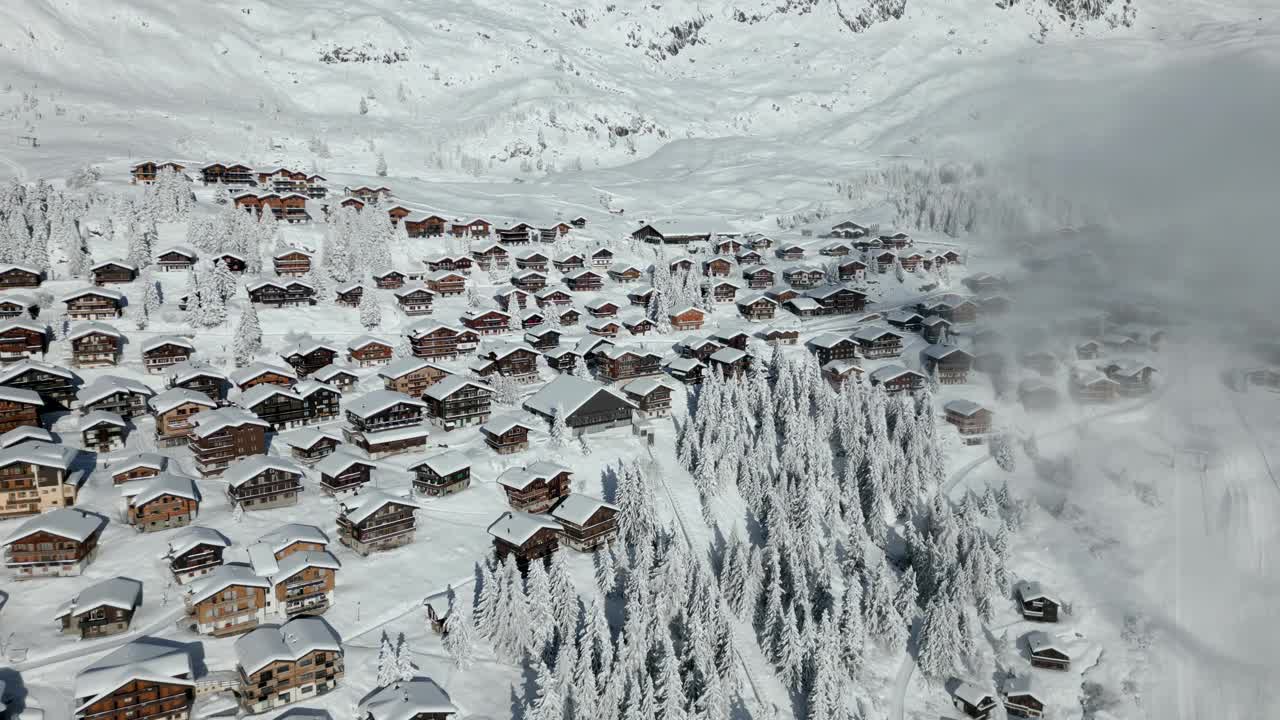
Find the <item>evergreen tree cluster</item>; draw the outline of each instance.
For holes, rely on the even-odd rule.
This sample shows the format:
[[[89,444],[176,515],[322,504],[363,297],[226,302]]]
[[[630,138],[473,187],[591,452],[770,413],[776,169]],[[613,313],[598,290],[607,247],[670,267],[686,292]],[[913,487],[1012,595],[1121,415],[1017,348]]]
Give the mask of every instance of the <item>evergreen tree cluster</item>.
[[[0,188],[0,261],[32,267],[44,271],[50,271],[53,254],[58,253],[68,262],[70,274],[86,274],[90,264],[81,231],[81,218],[89,211],[89,202],[84,198],[64,194],[42,180],[30,186],[14,181]]]
[[[262,272],[262,250],[275,248],[279,241],[279,230],[273,213],[265,212],[257,219],[253,214],[237,208],[231,202],[221,206],[219,212],[211,216],[199,216],[191,217],[187,227],[186,243],[206,256],[216,256],[226,253],[232,253],[244,259],[249,273],[254,274]]]

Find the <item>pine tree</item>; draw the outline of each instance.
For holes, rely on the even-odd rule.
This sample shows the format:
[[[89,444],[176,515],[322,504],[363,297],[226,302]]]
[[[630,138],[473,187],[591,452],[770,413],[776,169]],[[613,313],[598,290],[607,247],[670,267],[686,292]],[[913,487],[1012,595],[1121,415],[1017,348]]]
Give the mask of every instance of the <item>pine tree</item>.
[[[919,667],[926,676],[936,681],[950,677],[959,667],[961,640],[959,629],[959,621],[948,593],[940,592],[931,599],[926,609],[920,632],[918,658]]]
[[[916,605],[917,597],[916,574],[914,567],[908,567],[900,578],[893,601],[895,608],[901,617],[907,620],[915,616],[917,610]]]
[[[1016,465],[1016,459],[1013,450],[1012,444],[1008,435],[1001,434],[991,438],[990,451],[998,467],[1007,472],[1014,472]]]
[[[220,259],[216,259],[213,265],[211,277],[209,283],[213,292],[219,297],[224,305],[234,295],[236,288],[236,280],[234,275]]]
[[[260,347],[262,340],[262,332],[255,305],[251,303],[246,303],[237,328],[234,341],[234,356],[237,367],[243,367],[250,364]]]
[[[561,692],[560,684],[545,663],[539,663],[536,676],[537,696],[525,715],[527,720],[564,720],[564,698]]]
[[[398,677],[398,670],[396,660],[396,651],[390,638],[384,633],[381,640],[381,644],[377,660],[377,677],[376,682],[379,687],[387,687],[395,683]]]
[[[552,639],[551,634],[556,624],[552,601],[550,580],[544,564],[540,562],[529,563],[525,584],[525,595],[527,599],[529,626],[529,648],[536,655],[543,651],[545,645]]]
[[[360,319],[361,324],[367,329],[372,329],[378,327],[381,323],[381,309],[375,293],[370,290],[362,292],[359,305]]]
[[[455,667],[460,670],[464,670],[470,667],[475,659],[475,650],[473,632],[473,625],[469,608],[460,606],[453,609],[450,613],[445,624],[445,634],[442,642]]]
[[[399,633],[396,648],[396,661],[395,666],[397,679],[403,682],[407,682],[413,679],[415,672],[412,662],[412,651],[409,647],[403,633]]]
[[[377,155],[377,159],[375,173],[378,177],[386,177],[388,173],[387,163],[384,154],[380,152]]]
[[[565,411],[562,404],[557,404],[551,424],[549,436],[552,447],[563,449],[568,446],[572,435],[571,431],[567,424]]]

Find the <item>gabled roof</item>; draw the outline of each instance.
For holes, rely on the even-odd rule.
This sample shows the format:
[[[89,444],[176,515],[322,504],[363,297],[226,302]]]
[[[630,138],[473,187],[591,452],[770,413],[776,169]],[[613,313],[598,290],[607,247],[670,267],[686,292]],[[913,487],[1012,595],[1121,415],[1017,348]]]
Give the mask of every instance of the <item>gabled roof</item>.
[[[60,619],[68,615],[79,614],[100,607],[111,607],[132,612],[142,604],[143,583],[137,580],[123,577],[113,577],[86,587],[67,603],[61,606],[55,614],[53,619]]]
[[[880,367],[870,374],[870,378],[873,382],[880,383],[887,382],[909,374],[920,377],[924,377],[919,373],[896,364],[891,364]]]
[[[492,388],[487,385],[456,375],[450,375],[431,386],[424,392],[423,396],[438,400],[443,400],[465,387],[470,386],[492,393]]]
[[[711,361],[724,364],[734,364],[748,357],[747,352],[730,347],[723,347],[711,354],[708,359]]]
[[[182,383],[194,378],[204,376],[214,377],[220,380],[227,380],[227,375],[222,371],[206,362],[189,360],[175,364],[168,369],[167,376],[170,382],[174,384]]]
[[[193,500],[199,503],[202,499],[202,495],[194,479],[186,476],[167,472],[163,472],[154,477],[136,484],[139,487],[131,488],[129,492],[133,493],[129,504],[135,507],[141,506],[166,495]]]
[[[73,292],[63,297],[61,301],[66,302],[85,296],[94,295],[114,300],[118,302],[123,302],[125,298],[124,294],[114,290],[98,287],[89,287]]]
[[[84,668],[75,677],[73,693],[78,713],[132,680],[143,679],[188,686],[194,685],[190,652],[186,645],[153,637],[140,637],[110,652]]]
[[[530,539],[540,530],[544,529],[561,530],[562,526],[557,522],[551,519],[518,511],[505,511],[486,529],[491,536],[517,546],[522,545]]]
[[[1063,644],[1054,640],[1049,634],[1041,630],[1034,630],[1027,633],[1024,638],[1031,653],[1038,655],[1048,651],[1053,651],[1069,657],[1069,653],[1065,649]]]
[[[415,677],[408,681],[400,681],[386,687],[378,688],[359,704],[360,718],[368,717],[377,720],[413,720],[421,715],[433,716],[455,714],[459,709],[451,703],[447,694],[431,679],[424,677]]]
[[[281,457],[262,455],[255,455],[240,460],[229,466],[222,477],[230,487],[235,488],[251,480],[267,470],[276,470],[299,476],[303,476],[303,470],[293,462]]]
[[[343,473],[355,465],[364,465],[374,469],[378,467],[378,463],[366,456],[357,454],[355,448],[341,448],[328,455],[315,464],[315,470],[325,476],[334,477]]]
[[[391,408],[399,404],[405,404],[421,408],[427,406],[421,401],[403,393],[383,389],[370,392],[345,405],[348,412],[360,418],[367,418]]]
[[[291,447],[302,449],[310,449],[320,442],[328,439],[341,443],[343,438],[340,432],[312,427],[305,427],[277,436],[278,439]]]
[[[310,337],[306,337],[284,346],[279,352],[279,356],[283,358],[287,358],[293,355],[307,355],[318,350],[327,350],[336,354],[340,351],[337,346],[328,342]]]
[[[52,435],[46,428],[29,426],[19,426],[0,435],[0,449],[6,449],[30,441],[37,441],[51,445],[55,442]]]
[[[169,557],[176,557],[200,545],[226,548],[231,546],[232,542],[218,530],[211,528],[199,526],[190,526],[184,529],[169,542]]]
[[[280,259],[291,254],[298,253],[304,255],[309,258],[313,257],[313,253],[303,249],[294,247],[288,247],[273,255],[273,259]]]
[[[835,333],[822,333],[810,339],[807,344],[817,348],[829,349],[843,343],[849,343],[853,342],[852,338],[847,335],[842,335]]]
[[[16,462],[32,464],[47,467],[56,468],[65,471],[69,469],[76,455],[76,449],[39,440],[26,440],[0,450],[0,468],[4,467]]]
[[[472,462],[467,456],[457,450],[450,450],[419,460],[408,466],[408,470],[415,470],[420,467],[426,467],[438,475],[446,476],[470,467]]]
[[[46,336],[49,337],[49,328],[46,324],[23,318],[11,318],[0,323],[0,333],[5,333],[17,329]],[[0,298],[1,302],[9,298]]]
[[[195,348],[194,344],[186,338],[172,335],[165,335],[153,338],[146,341],[141,345],[141,351],[145,353],[157,349],[166,345],[173,345],[194,352]]]
[[[594,497],[581,494],[574,493],[565,497],[551,510],[550,515],[557,520],[580,526],[584,524],[601,508],[606,508],[617,511],[619,507]]]
[[[505,414],[492,417],[481,426],[480,430],[496,435],[501,435],[517,427],[523,427],[527,430],[533,429],[529,421],[517,415],[511,414]]]
[[[346,375],[354,378],[358,377],[353,371],[348,368],[336,365],[329,364],[311,373],[311,377],[316,380],[323,382],[328,382],[340,375]]]
[[[54,375],[69,380],[75,381],[79,379],[75,373],[67,368],[32,359],[25,359],[0,369],[0,383],[6,383],[28,371],[34,370]]]
[[[22,538],[38,532],[45,532],[81,543],[102,530],[109,523],[106,517],[75,508],[56,508],[56,509],[31,517],[23,523],[0,545],[7,546]]]
[[[334,630],[323,618],[316,616],[300,616],[279,626],[269,625],[258,627],[235,641],[234,648],[238,665],[249,676],[276,661],[296,661],[315,651],[325,651],[342,652],[341,640]]]
[[[1034,581],[1021,581],[1015,584],[1015,591],[1023,601],[1029,601],[1039,599],[1043,599],[1059,605],[1061,604],[1056,595],[1052,594],[1043,588],[1040,582]]]
[[[245,408],[251,409],[275,396],[283,396],[300,400],[300,396],[295,393],[292,388],[269,383],[264,383],[252,387],[242,393],[237,404]]]
[[[229,379],[238,386],[269,373],[274,373],[296,381],[298,377],[295,371],[290,368],[259,362],[250,365],[232,372]]]
[[[390,504],[394,504],[417,509],[421,507],[419,503],[409,498],[389,494],[378,490],[363,490],[357,494],[344,498],[340,503],[343,515],[353,523],[357,524],[361,523],[382,508]]]
[[[73,330],[67,336],[68,340],[75,340],[93,334],[101,334],[117,338],[122,338],[125,336],[109,324],[96,321],[90,321],[77,324]]]
[[[417,294],[425,294],[429,296],[434,296],[436,293],[428,288],[424,287],[406,287],[393,291],[393,293],[397,298],[405,298]]]
[[[123,428],[128,426],[127,421],[118,414],[101,410],[95,410],[83,416],[80,421],[77,429],[82,432],[89,430],[102,425],[109,425]]]
[[[34,391],[21,388],[0,385],[0,400],[21,404],[39,407],[45,405],[39,394]]]
[[[958,353],[966,357],[972,357],[971,354],[954,345],[936,344],[931,344],[921,351],[924,356],[930,359],[937,360],[942,360]]]
[[[190,585],[189,598],[191,603],[197,603],[214,596],[228,587],[239,586],[261,588],[269,588],[270,584],[267,580],[259,576],[249,565],[240,563],[227,563],[216,567],[208,574],[198,579]]]
[[[865,342],[873,342],[881,339],[887,336],[891,336],[901,339],[903,336],[899,333],[889,329],[878,326],[870,326],[858,330],[852,335],[855,339]]]
[[[985,407],[975,402],[965,399],[957,399],[945,403],[944,410],[968,417],[986,409]]]
[[[961,682],[953,691],[954,696],[972,706],[976,707],[981,705],[985,702],[993,701],[992,694],[984,690],[969,682]]]
[[[391,348],[395,346],[390,341],[370,335],[365,334],[357,337],[349,341],[346,345],[347,350],[359,350],[372,345],[380,345]]]
[[[592,381],[568,375],[561,374],[549,382],[523,403],[524,408],[547,417],[553,417],[560,407],[567,416],[571,415],[588,402],[602,393],[609,395],[620,403],[634,409],[636,405],[616,391]]]
[[[77,400],[83,405],[91,404],[116,393],[138,394],[150,397],[155,394],[154,390],[148,386],[134,379],[111,375],[106,375],[98,378],[88,385],[81,387],[76,394]]]
[[[269,423],[240,407],[224,407],[211,410],[204,411],[191,416],[190,421],[195,425],[191,433],[200,438],[207,437],[228,427],[238,427],[248,424],[266,428],[270,428]]]
[[[148,399],[148,405],[154,413],[163,413],[185,404],[189,403],[203,406],[211,409],[216,407],[216,403],[203,392],[180,387],[174,387]]]
[[[137,273],[137,266],[124,260],[118,259],[109,259],[98,262],[91,266],[91,271],[111,266],[117,266]]]
[[[317,393],[324,392],[328,392],[338,396],[342,392],[337,388],[327,383],[313,379],[309,379],[297,383],[292,389],[295,394],[305,399]]]
[[[341,564],[335,556],[326,550],[312,551],[295,552],[278,561],[270,574],[275,584],[283,582],[304,570],[310,568],[318,568],[336,571],[341,568]]]
[[[318,526],[301,523],[287,523],[260,537],[257,541],[268,547],[272,553],[277,553],[293,544],[300,542],[310,543],[325,546],[329,544],[329,538]]]

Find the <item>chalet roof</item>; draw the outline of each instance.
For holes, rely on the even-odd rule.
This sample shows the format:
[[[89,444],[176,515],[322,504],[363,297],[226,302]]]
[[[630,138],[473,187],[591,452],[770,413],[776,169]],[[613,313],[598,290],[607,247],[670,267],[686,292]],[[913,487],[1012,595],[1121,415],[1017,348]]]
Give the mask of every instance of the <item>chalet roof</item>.
[[[393,275],[405,276],[405,272],[392,268],[380,268],[373,271],[372,276],[375,279],[379,279],[389,277]]]
[[[322,340],[317,340],[310,337],[306,337],[287,345],[281,349],[279,355],[283,358],[287,358],[295,355],[307,355],[318,350],[327,350],[334,353],[339,353],[339,348],[334,345]]]
[[[740,307],[746,307],[761,302],[765,302],[777,306],[778,304],[775,300],[763,294],[755,293],[740,298],[736,301],[736,305]]]
[[[519,272],[512,276],[512,280],[523,280],[539,278],[545,279],[548,277],[546,273],[532,269]]]
[[[146,480],[132,497],[130,504],[135,507],[140,506],[166,495],[170,495],[201,502],[202,496],[194,479],[186,476],[167,472],[163,472],[153,478]]]
[[[270,427],[268,423],[257,416],[240,407],[224,407],[205,411],[192,415],[190,420],[195,426],[191,433],[199,438],[207,437],[229,427],[238,427],[249,424],[265,428]]]
[[[394,295],[398,298],[403,299],[418,294],[425,294],[433,297],[436,293],[428,288],[419,286],[417,287],[405,287],[394,291]]]
[[[67,446],[36,440],[26,440],[0,450],[0,467],[4,467],[16,462],[28,463],[44,467],[56,468],[65,471],[69,469],[76,455],[76,450]]]
[[[809,340],[807,344],[818,348],[829,349],[843,343],[849,343],[853,342],[850,336],[833,333],[822,333]]]
[[[800,296],[787,299],[784,304],[792,307],[798,310],[805,311],[815,311],[821,308],[820,303],[810,297]]]
[[[511,315],[501,310],[494,308],[479,308],[464,311],[460,317],[463,320],[472,319],[472,320],[481,318],[487,315],[495,314],[510,319]]]
[[[292,389],[295,394],[303,398],[307,398],[319,392],[329,392],[338,395],[342,391],[329,384],[313,379],[309,379],[297,383]]]
[[[953,691],[954,696],[968,704],[975,707],[981,706],[985,702],[991,702],[993,699],[990,693],[966,681],[960,683]]]
[[[107,525],[108,521],[106,517],[75,508],[57,508],[50,511],[31,517],[19,526],[1,545],[7,546],[22,538],[38,532],[45,532],[78,542],[82,542],[99,532]]]
[[[502,513],[487,529],[489,534],[494,537],[516,546],[521,546],[535,535],[539,530],[550,529],[558,531],[562,529],[559,523],[549,518],[512,510]]]
[[[734,364],[748,357],[747,352],[730,347],[725,347],[716,351],[709,356],[709,360],[715,362],[725,364]]]
[[[44,403],[39,394],[34,391],[21,388],[0,385],[0,400],[39,407],[43,406]]]
[[[125,336],[109,324],[96,321],[88,321],[77,324],[73,330],[67,335],[67,340],[75,340],[95,333],[117,338],[122,338]]]
[[[419,503],[410,498],[388,494],[379,490],[374,489],[360,491],[341,500],[342,514],[353,523],[357,524],[361,523],[382,508],[390,504],[394,504],[417,509],[422,507]]]
[[[263,279],[247,284],[246,289],[251,292],[257,290],[267,287],[275,287],[286,291],[290,286],[297,285],[310,289],[314,291],[314,286],[308,282],[295,278],[286,278],[284,279]]]
[[[572,472],[571,468],[549,461],[536,461],[524,466],[507,468],[498,476],[497,482],[502,485],[517,490],[522,490],[539,480],[547,481],[561,473]]]
[[[662,356],[658,353],[640,348],[621,346],[609,346],[600,351],[600,356],[607,359],[614,360],[622,359],[628,355],[632,355],[641,358],[647,358],[649,357],[661,359]]]
[[[205,362],[188,360],[175,364],[168,369],[167,376],[171,384],[177,384],[202,376],[214,377],[220,380],[226,380],[227,376],[223,371]]]
[[[112,607],[132,612],[142,604],[143,583],[134,579],[122,577],[114,577],[96,583],[85,588],[69,601],[61,606],[54,615],[55,620],[74,614],[78,614],[100,607]]]
[[[123,293],[110,289],[98,287],[91,287],[76,291],[67,295],[62,298],[62,302],[68,302],[86,296],[95,295],[114,300],[118,302],[124,302],[125,296]]]
[[[431,679],[424,677],[415,677],[408,681],[400,681],[386,687],[379,688],[365,698],[359,705],[360,718],[368,717],[377,720],[414,720],[420,716],[447,715],[457,713],[459,709],[451,703],[447,694]]]
[[[887,336],[902,338],[902,335],[892,330],[878,326],[870,326],[858,330],[853,335],[854,339],[864,342],[875,342]]]
[[[582,268],[566,274],[563,277],[568,280],[574,280],[587,277],[589,276],[599,278],[600,274],[590,268]]]
[[[535,248],[520,251],[514,254],[514,257],[519,260],[535,260],[542,259],[544,260],[548,258],[547,254]]]
[[[281,259],[295,253],[304,255],[309,258],[313,257],[313,253],[303,249],[294,247],[289,247],[273,255],[273,259]]]
[[[495,435],[501,435],[517,427],[523,427],[530,431],[534,428],[528,420],[520,416],[513,414],[504,414],[492,417],[480,427],[481,430]]]
[[[418,357],[405,357],[391,362],[381,367],[377,372],[378,377],[394,380],[422,369],[434,367],[444,373],[449,374],[444,368]]]
[[[341,563],[334,555],[326,550],[295,552],[278,561],[270,574],[276,584],[283,582],[307,568],[321,568],[335,571],[341,569]],[[255,571],[259,569],[255,567]]]
[[[110,475],[114,476],[141,468],[147,468],[159,471],[164,469],[168,463],[168,457],[157,453],[139,452],[118,460],[111,461],[106,468]]]
[[[426,467],[438,475],[446,476],[471,467],[471,459],[457,450],[450,450],[422,459],[409,466],[408,469],[415,470],[420,467]]]
[[[924,377],[919,373],[896,364],[888,364],[877,369],[870,374],[870,378],[872,382],[879,383],[888,382],[908,374],[915,375],[919,377]]]
[[[584,524],[601,508],[607,508],[616,512],[618,507],[600,499],[582,494],[573,493],[565,497],[551,510],[550,515],[557,520],[580,526]]]
[[[405,404],[417,407],[426,407],[425,403],[404,393],[382,389],[370,392],[345,405],[348,412],[360,418],[367,418],[389,409],[399,404]]]
[[[1057,642],[1047,633],[1041,630],[1034,630],[1027,633],[1023,638],[1032,654],[1037,655],[1044,653],[1046,651],[1055,651],[1069,657],[1069,654],[1061,643]]]
[[[721,221],[714,219],[666,219],[649,222],[641,226],[636,232],[645,228],[651,228],[664,236],[675,236],[728,235],[733,236],[740,235],[739,231],[733,229]]]
[[[283,396],[291,398],[299,398],[292,388],[269,383],[264,383],[252,387],[242,393],[238,401],[239,406],[251,409],[275,396]]]
[[[7,263],[5,264],[0,264],[0,273],[8,272],[13,270],[17,270],[35,275],[43,275],[43,271],[34,266],[21,264]]]
[[[645,397],[652,393],[660,388],[665,388],[674,392],[673,386],[664,379],[657,377],[644,377],[634,379],[627,382],[621,387],[622,391],[629,395],[640,397]]]
[[[282,625],[269,625],[258,627],[237,640],[233,646],[239,667],[249,676],[274,662],[298,660],[315,651],[326,651],[341,652],[342,644],[336,632],[323,618],[316,616],[301,616],[290,620]]]
[[[302,542],[324,545],[328,545],[330,539],[318,526],[300,523],[286,523],[259,538],[258,542],[263,543],[270,548],[271,552],[276,553],[295,543]]]
[[[589,380],[562,374],[550,381],[525,401],[523,405],[526,409],[547,417],[554,417],[558,407],[562,408],[566,415],[571,415],[588,402],[602,393],[611,396],[620,403],[632,408],[637,406],[614,390]]]
[[[295,371],[290,368],[260,362],[256,362],[248,366],[236,370],[231,373],[229,378],[235,385],[240,386],[261,376],[272,373],[297,381],[298,377]]]
[[[180,387],[174,387],[148,399],[148,405],[154,413],[163,413],[185,404],[190,403],[210,408],[215,408],[217,404],[202,392]]]
[[[187,646],[168,640],[144,636],[115,649],[84,668],[75,677],[73,692],[78,713],[108,694],[135,679],[152,679],[179,685],[193,685],[191,658]]]
[[[1117,385],[1116,381],[1108,377],[1103,373],[1093,370],[1074,370],[1071,376],[1072,380],[1077,386],[1084,387],[1101,384],[1108,384]]]
[[[675,317],[688,312],[694,312],[705,318],[707,312],[694,306],[686,306],[681,308],[675,309],[670,312],[670,316]]]
[[[837,294],[846,293],[865,297],[865,293],[842,286],[830,284],[808,290],[803,294],[807,297],[818,299],[827,298]]]
[[[54,444],[53,434],[45,428],[29,426],[19,426],[0,435],[0,449],[7,449],[28,441],[37,441],[49,444]]]
[[[543,355],[549,358],[558,359],[567,354],[572,355],[576,357],[580,357],[580,353],[576,352],[573,348],[567,347],[556,347],[543,351]]]
[[[1020,599],[1025,602],[1033,600],[1042,599],[1047,600],[1055,604],[1061,605],[1056,595],[1050,593],[1044,589],[1039,581],[1021,581],[1015,584],[1015,591]]]
[[[98,262],[91,266],[91,271],[112,266],[120,267],[135,272],[137,271],[137,266],[124,260],[118,259],[109,259]]]
[[[611,347],[615,344],[606,338],[595,336],[587,336],[582,338],[575,344],[574,349],[579,355],[585,356],[600,349]]]
[[[0,333],[4,333],[16,329],[20,329],[25,331],[49,336],[49,328],[47,324],[23,318],[11,318],[0,324]],[[0,298],[1,302],[9,298]]]
[[[665,362],[666,367],[673,371],[687,373],[697,368],[703,367],[703,363],[694,358],[677,357],[669,360]]]
[[[338,476],[355,465],[365,465],[372,469],[378,467],[378,463],[366,456],[358,454],[356,448],[344,448],[339,449],[320,460],[315,466],[316,471],[325,476],[332,477]]]
[[[471,386],[492,394],[493,390],[487,385],[456,375],[449,375],[425,390],[423,396],[442,401],[467,386]]]
[[[939,325],[944,325],[948,326],[952,325],[952,322],[938,315],[934,315],[926,318],[920,322],[924,327],[933,327]]]
[[[168,335],[155,337],[146,341],[141,345],[141,351],[145,353],[157,349],[166,345],[173,345],[195,352],[195,345],[189,340],[180,336]]]
[[[605,331],[611,326],[617,327],[621,325],[621,324],[618,320],[610,318],[600,318],[598,319],[593,319],[586,324],[587,329]]]
[[[155,394],[152,388],[134,379],[111,375],[107,375],[98,378],[90,384],[79,389],[76,394],[77,400],[83,405],[91,404],[116,393],[140,394],[149,397]]]
[[[291,461],[281,457],[262,455],[253,455],[237,461],[229,466],[223,474],[223,478],[231,488],[236,488],[255,478],[267,470],[276,470],[292,474],[301,477],[303,473],[302,469]]]
[[[885,319],[889,322],[904,324],[917,323],[921,322],[925,319],[920,313],[908,310],[899,309],[888,314]]]
[[[170,541],[168,555],[172,557],[177,557],[200,545],[206,545],[225,548],[229,547],[233,544],[225,535],[216,529],[200,526],[189,526],[183,530]]]
[[[341,433],[335,431],[312,427],[308,427],[291,431],[276,437],[280,440],[291,447],[302,449],[310,449],[320,442],[327,439],[341,443],[343,439]]]
[[[968,417],[986,409],[985,407],[975,402],[965,399],[957,399],[945,403],[944,410]]]
[[[193,259],[197,257],[197,254],[189,247],[182,245],[172,245],[163,248],[157,252],[157,258],[167,254],[177,253]]]
[[[362,335],[349,341],[346,345],[347,350],[359,350],[367,347],[371,345],[381,345],[387,347],[393,347],[392,343],[384,339],[369,335]]]
[[[958,353],[971,358],[971,354],[954,345],[936,344],[931,344],[921,351],[923,356],[935,360],[942,360]]]
[[[78,430],[82,432],[89,430],[102,425],[110,425],[123,428],[128,425],[125,419],[118,414],[101,410],[96,410],[87,414],[82,417],[78,426]]]
[[[844,376],[851,372],[861,375],[865,371],[856,362],[845,360],[831,360],[821,366],[822,371],[835,374],[840,376]]]
[[[329,364],[311,373],[311,378],[323,382],[327,383],[333,380],[339,376],[345,375],[354,379],[358,377],[355,373],[348,368],[332,364]]]
[[[522,342],[502,341],[498,341],[490,345],[482,355],[487,356],[495,360],[500,360],[513,354],[520,351],[536,355],[537,351]]]
[[[1006,696],[1028,695],[1039,698],[1038,685],[1030,674],[1007,676],[1002,680],[1000,687],[1001,692]]]
[[[237,586],[264,588],[269,588],[270,584],[267,580],[259,576],[250,565],[239,563],[227,563],[216,567],[206,575],[194,581],[190,587],[189,598],[191,603],[197,603],[214,596],[228,587]]]
[[[561,285],[553,285],[544,288],[534,293],[534,297],[541,299],[545,299],[557,294],[568,295],[569,292],[567,288]]]

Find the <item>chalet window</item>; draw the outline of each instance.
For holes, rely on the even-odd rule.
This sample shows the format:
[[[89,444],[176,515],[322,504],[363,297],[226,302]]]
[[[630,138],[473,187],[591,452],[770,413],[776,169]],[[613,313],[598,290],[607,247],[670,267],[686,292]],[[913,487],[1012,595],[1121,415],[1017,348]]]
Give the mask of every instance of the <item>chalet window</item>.
[[[88,619],[93,621],[105,619],[105,610],[102,608],[95,608],[89,612]]]

